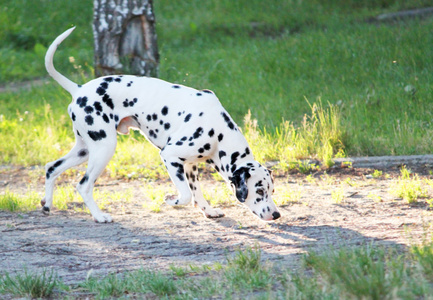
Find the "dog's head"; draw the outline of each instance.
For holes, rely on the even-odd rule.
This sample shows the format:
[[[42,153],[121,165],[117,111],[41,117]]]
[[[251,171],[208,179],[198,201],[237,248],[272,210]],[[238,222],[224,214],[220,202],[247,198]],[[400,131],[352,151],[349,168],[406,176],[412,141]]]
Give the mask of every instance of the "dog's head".
[[[246,205],[256,215],[261,219],[265,221],[277,220],[281,215],[272,199],[272,194],[274,190],[273,181],[270,171],[265,168],[255,161],[242,164],[234,173],[232,177],[229,178],[231,182],[238,200]]]

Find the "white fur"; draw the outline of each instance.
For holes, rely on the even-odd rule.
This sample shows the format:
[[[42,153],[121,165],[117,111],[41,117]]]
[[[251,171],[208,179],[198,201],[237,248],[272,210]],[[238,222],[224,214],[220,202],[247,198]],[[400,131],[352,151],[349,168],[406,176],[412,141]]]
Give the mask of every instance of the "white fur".
[[[53,65],[53,57],[57,47],[75,28],[66,31],[56,39],[47,51],[45,62],[48,73],[66,90],[72,95],[72,101],[68,108],[68,112],[73,122],[76,144],[66,156],[46,165],[46,196],[41,202],[45,213],[49,212],[52,204],[55,179],[63,172],[69,168],[88,161],[87,171],[77,188],[92,215],[97,222],[112,222],[111,216],[101,211],[93,199],[93,188],[95,182],[113,155],[117,144],[117,132],[127,134],[131,128],[140,130],[149,141],[161,150],[160,154],[171,178],[180,195],[166,197],[166,202],[171,205],[184,205],[190,203],[193,197],[195,204],[201,208],[205,216],[213,218],[225,216],[220,209],[212,208],[202,195],[198,181],[197,163],[203,161],[212,165],[222,176],[225,180],[233,185],[238,199],[246,205],[260,218],[266,221],[277,219],[280,215],[271,197],[273,190],[273,182],[269,171],[255,161],[246,140],[212,91],[205,90],[201,91],[188,87],[153,78],[124,75],[115,75],[98,78],[80,86],[56,71]]]

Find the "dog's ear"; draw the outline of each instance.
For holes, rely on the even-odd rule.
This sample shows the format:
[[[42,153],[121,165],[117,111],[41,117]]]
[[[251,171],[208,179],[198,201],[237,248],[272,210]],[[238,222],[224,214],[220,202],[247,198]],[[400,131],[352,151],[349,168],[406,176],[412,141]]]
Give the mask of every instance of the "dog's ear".
[[[267,170],[269,173],[272,183],[274,183],[274,178],[273,171],[271,169],[267,169]]]
[[[239,201],[244,203],[248,195],[248,188],[246,183],[247,179],[251,177],[250,172],[249,174],[249,169],[244,167],[241,167],[233,173],[233,177],[230,177],[229,179],[234,187],[236,196]]]

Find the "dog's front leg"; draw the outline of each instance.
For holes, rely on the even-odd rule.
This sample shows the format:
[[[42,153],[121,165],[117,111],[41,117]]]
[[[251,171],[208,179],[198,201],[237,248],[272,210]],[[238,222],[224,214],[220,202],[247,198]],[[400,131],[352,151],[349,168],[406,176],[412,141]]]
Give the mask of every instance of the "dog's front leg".
[[[200,188],[198,173],[198,167],[194,164],[185,164],[185,173],[188,180],[190,189],[191,189],[194,199],[194,205],[199,206],[205,216],[209,218],[217,218],[225,216],[221,209],[211,207],[204,197]]]
[[[185,176],[184,163],[182,160],[177,157],[170,156],[167,152],[163,150],[160,154],[163,160],[172,181],[175,185],[180,195],[167,195],[165,198],[166,203],[173,206],[178,205],[185,205],[191,202],[192,194]]]

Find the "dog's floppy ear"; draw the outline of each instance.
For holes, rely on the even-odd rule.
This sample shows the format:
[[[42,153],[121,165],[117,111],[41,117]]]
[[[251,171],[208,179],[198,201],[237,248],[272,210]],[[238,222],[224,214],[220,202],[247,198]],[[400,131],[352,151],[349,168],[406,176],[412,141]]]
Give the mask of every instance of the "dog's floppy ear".
[[[271,169],[267,169],[267,170],[269,173],[272,183],[274,183],[274,178],[273,171]]]
[[[241,202],[245,202],[246,199],[248,195],[248,188],[246,183],[247,179],[251,177],[250,172],[249,174],[249,169],[245,167],[241,167],[234,172],[232,177],[229,178],[231,182],[234,187],[237,199]]]

